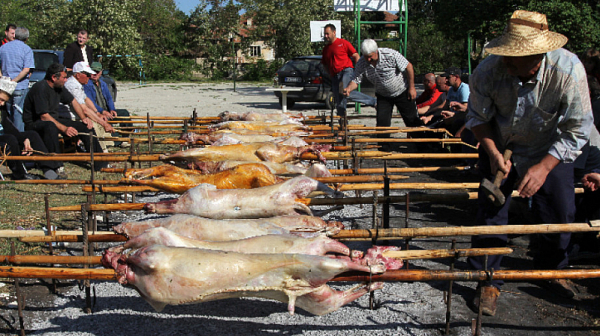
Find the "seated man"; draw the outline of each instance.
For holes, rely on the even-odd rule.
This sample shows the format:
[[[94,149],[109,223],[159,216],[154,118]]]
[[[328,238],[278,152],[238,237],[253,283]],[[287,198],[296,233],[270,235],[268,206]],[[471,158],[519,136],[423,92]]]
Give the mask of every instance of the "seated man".
[[[0,106],[1,110],[0,119],[0,150],[9,155],[30,155],[33,150],[45,153],[48,153],[47,149],[39,135],[34,131],[19,132],[12,122],[8,119],[8,111],[5,107],[5,103],[9,100],[17,85],[17,83],[13,81],[8,77],[0,77]],[[37,166],[44,172],[44,176],[48,179],[65,179],[67,176],[61,176],[56,172],[61,165],[58,161],[40,161]],[[28,174],[24,168],[22,161],[10,160],[7,163],[12,172],[12,180],[34,179],[38,179],[36,175]]]
[[[423,115],[428,112],[432,104],[434,104],[443,93],[437,88],[435,75],[433,73],[429,73],[424,76],[423,83],[425,89],[421,95],[417,97],[416,102],[419,115]]]
[[[101,78],[103,69],[101,62],[92,62],[91,69],[97,74],[92,74],[90,79],[87,83],[83,85],[84,90],[87,96],[93,103],[97,111],[101,111],[103,116],[110,120],[111,120],[117,116],[127,120],[130,115],[128,111],[124,109],[116,110],[113,99],[108,86]],[[127,142],[119,143],[115,142],[115,145],[119,145],[126,148],[129,144]],[[121,124],[120,127],[125,127],[130,126],[130,124]],[[113,133],[112,136],[119,136],[119,133]]]
[[[63,88],[67,77],[64,65],[54,63],[48,67],[44,80],[37,82],[30,90],[25,99],[23,118],[26,130],[33,130],[39,133],[50,152],[55,153],[60,153],[60,146],[58,136],[59,132],[68,137],[74,137],[82,133],[90,132],[94,135],[92,120],[85,115],[81,106],[69,92]],[[58,110],[60,101],[65,104],[70,104],[75,112],[81,120],[75,121],[65,118],[59,117]],[[103,152],[98,141],[95,137],[91,144],[88,134],[79,136],[83,143],[87,151],[93,150],[96,154]],[[97,170],[109,166],[104,162],[97,162],[96,160],[94,167]]]
[[[466,114],[470,92],[469,85],[461,81],[461,70],[455,67],[451,67],[441,76],[447,78],[450,87],[447,96],[446,104],[443,106],[441,114],[445,120],[440,127],[444,127],[451,133],[458,137],[460,137],[461,130],[464,129]]]
[[[85,115],[93,121],[96,134],[100,137],[109,137],[114,130],[107,120],[105,116],[98,112],[93,102],[87,97],[83,87],[89,80],[90,76],[96,74],[86,62],[76,62],[73,67],[73,76],[72,76],[66,80],[65,87],[75,98],[82,108]],[[113,146],[113,141],[99,141],[103,151],[108,153],[107,146]]]
[[[441,112],[446,103],[447,97],[447,93],[449,90],[446,77],[439,76],[435,79],[437,88],[441,94],[436,101],[429,106],[427,112],[424,113],[420,118],[425,125],[429,126],[443,119]]]

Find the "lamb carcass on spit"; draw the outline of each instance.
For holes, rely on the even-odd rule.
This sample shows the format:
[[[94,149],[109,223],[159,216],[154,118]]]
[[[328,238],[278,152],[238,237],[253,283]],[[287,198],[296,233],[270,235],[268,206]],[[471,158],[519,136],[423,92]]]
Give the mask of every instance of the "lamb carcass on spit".
[[[244,129],[246,130],[262,132],[263,134],[295,132],[309,132],[312,128],[302,125],[301,123],[294,121],[287,123],[285,122],[279,123],[256,121],[229,121],[218,124],[209,127],[209,130],[213,131],[222,130],[232,130],[232,131]]]
[[[209,144],[213,146],[219,146],[244,143],[267,142],[271,142],[298,147],[308,146],[309,144],[303,140],[295,136],[287,137],[275,137],[268,135],[258,135],[244,134],[228,133],[206,134],[202,134],[202,135],[191,132],[186,132],[179,138],[182,140],[186,140],[186,145],[195,145],[199,140],[204,144]]]
[[[315,234],[302,236],[284,233],[285,234],[272,234],[250,237],[239,240],[227,241],[211,241],[194,239],[183,236],[165,228],[160,227],[147,230],[142,234],[129,240],[125,243],[116,247],[110,248],[111,251],[119,253],[127,249],[137,249],[157,244],[162,246],[196,248],[244,253],[293,253],[319,255],[324,255],[328,253],[336,253],[346,256],[350,256],[350,249],[345,245],[322,234]]]
[[[322,315],[330,312],[354,300],[368,292],[382,287],[381,282],[370,286],[362,285],[343,292],[332,289],[325,284],[339,273],[351,271],[370,272],[374,274],[384,273],[386,269],[395,269],[399,263],[395,262],[388,265],[383,257],[366,267],[362,262],[304,254],[251,254],[200,249],[154,245],[137,250],[129,256],[106,250],[102,259],[104,266],[116,270],[119,283],[133,286],[158,312],[168,304],[186,304],[230,298],[243,297],[256,297],[269,298],[288,303],[288,311],[293,314],[297,306],[313,314]]]
[[[312,216],[280,216],[256,219],[239,219],[219,220],[183,214],[178,214],[169,217],[122,223],[113,228],[116,233],[122,234],[130,238],[136,237],[153,228],[164,228],[185,237],[198,240],[215,241],[227,241],[243,239],[256,236],[275,234],[286,234],[291,233],[299,235],[306,233],[322,232],[328,235],[334,235],[340,232],[344,227],[341,222],[333,221],[325,221],[318,217]]]
[[[214,219],[253,218],[264,218],[276,216],[305,214],[312,215],[310,208],[299,200],[314,191],[322,191],[333,196],[342,196],[343,194],[335,191],[324,184],[305,176],[299,176],[284,182],[270,186],[252,189],[224,189],[218,190],[214,185],[206,184],[201,184],[189,190],[177,199],[155,203],[146,203],[144,209],[150,213],[175,213],[190,214]]]
[[[308,152],[314,152],[323,163],[326,159],[321,154],[322,151],[329,151],[331,145],[312,145],[300,147],[279,144],[271,142],[264,142],[262,143],[249,143],[220,146],[213,146],[202,148],[194,148],[168,155],[161,156],[161,160],[166,161],[174,160],[203,161],[215,162],[222,161],[243,161],[256,162],[267,161],[279,163],[296,161],[299,160],[302,154]]]
[[[292,119],[300,121],[304,120],[304,116],[300,113],[299,114],[283,113],[268,113],[248,112],[242,113],[226,111],[219,114],[218,117],[220,117],[222,121],[263,121],[278,122],[287,120]]]
[[[255,188],[272,185],[284,180],[274,175],[266,166],[257,163],[240,165],[217,173],[208,174],[204,174],[200,171],[179,168],[172,165],[162,165],[144,169],[130,169],[126,172],[124,181],[150,186],[169,192],[176,193],[182,193],[202,183],[206,183],[215,185],[217,189],[244,189]]]
[[[321,177],[331,177],[332,175],[326,167],[325,165],[318,163],[313,164],[307,167],[303,165],[284,163],[279,163],[264,161],[259,163],[268,167],[273,174],[290,176],[303,175],[314,178]],[[222,161],[218,162],[195,162],[188,165],[191,169],[196,169],[206,174],[219,172],[225,170],[230,169],[236,166],[249,163],[248,161]]]

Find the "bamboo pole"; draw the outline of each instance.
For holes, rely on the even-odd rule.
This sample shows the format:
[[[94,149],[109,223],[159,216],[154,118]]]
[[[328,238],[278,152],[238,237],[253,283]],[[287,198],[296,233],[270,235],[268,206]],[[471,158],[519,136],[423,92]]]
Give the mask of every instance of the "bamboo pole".
[[[478,192],[455,192],[446,194],[433,194],[411,195],[410,202],[459,202],[478,199]],[[298,199],[298,201],[307,205],[339,205],[362,204],[373,204],[373,197],[357,197],[355,198],[308,198]],[[90,210],[95,211],[126,211],[143,210],[145,203],[114,203],[112,204],[92,204]],[[387,202],[404,204],[407,198],[403,195],[401,196],[386,196],[377,197],[378,203]],[[80,205],[68,206],[52,207],[48,209],[51,211],[80,211]],[[583,193],[583,188],[575,188],[575,193]],[[518,196],[517,192],[513,190],[512,197]]]
[[[356,272],[350,272],[341,274],[333,278],[331,281],[376,282],[428,281],[486,281],[490,280],[491,272],[482,270],[476,271],[425,270],[408,270],[404,269],[388,271],[383,274],[372,275]],[[579,279],[600,278],[600,269],[582,269],[580,270],[495,270],[493,273],[493,279],[507,281],[523,281],[538,280],[561,279]]]
[[[32,237],[36,237],[47,236],[46,232],[42,230],[0,230],[0,238],[13,238]],[[83,231],[77,230],[63,230],[61,231],[52,231],[52,236],[69,235],[81,235]],[[101,235],[113,235],[116,233],[110,232],[96,232],[96,234]]]
[[[383,252],[383,257],[405,260],[430,259],[451,258],[470,257],[488,255],[501,255],[510,254],[514,251],[510,248],[474,248],[472,249],[448,249],[426,250],[413,250],[391,251],[387,251]]]
[[[21,242],[30,243],[37,243],[60,242],[83,242],[83,235],[79,234],[69,235],[45,236],[41,236],[27,237],[18,238]],[[88,237],[88,242],[112,242],[127,241],[127,237],[119,234],[89,234]]]
[[[36,255],[15,255],[13,256],[0,256],[0,262],[16,264],[84,264],[97,265],[101,264],[101,256],[90,256],[86,257],[80,256],[58,256]]]
[[[392,190],[403,190],[407,189],[426,190],[443,190],[466,189],[475,189],[479,188],[479,183],[391,183],[388,187]],[[158,192],[162,189],[146,186],[96,186],[93,190],[100,192],[112,193],[131,192]],[[384,184],[379,183],[351,183],[338,186],[338,191],[369,190],[383,190]],[[315,180],[325,180],[325,183],[345,183],[342,181],[351,181],[355,178],[359,182],[379,181],[383,181],[383,176],[376,176],[372,177],[366,176],[357,176],[355,177],[338,177],[318,178]],[[87,192],[91,192],[92,186],[83,186],[82,191]],[[325,195],[325,192],[313,192],[311,196]],[[404,179],[409,177],[403,176],[395,179]],[[359,180],[364,179],[364,181]]]
[[[481,249],[466,249],[444,250],[422,250],[400,251],[387,251],[383,253],[383,257],[406,260],[427,259],[436,259],[454,257],[464,257],[486,255],[510,254],[514,251],[509,248],[483,248]],[[77,264],[100,265],[102,256],[90,256],[86,257],[78,256],[58,256],[36,255],[6,255],[0,257],[0,262],[15,264]]]
[[[451,153],[447,154],[441,153],[392,153],[392,154],[382,157],[382,159],[389,160],[394,160],[417,159],[478,159],[478,153]]]
[[[572,223],[568,224],[546,224],[524,225],[502,225],[490,227],[486,226],[460,227],[441,227],[419,228],[383,229],[376,230],[372,229],[344,230],[337,234],[331,237],[332,239],[347,240],[370,240],[375,237],[393,239],[419,238],[436,237],[465,236],[496,234],[526,234],[549,233],[578,232],[596,232],[600,231],[600,227],[595,227],[585,223]],[[82,237],[81,232],[73,235],[58,234],[55,236],[34,236],[22,237],[20,241],[32,243],[35,242],[78,242],[82,241]],[[93,234],[89,235],[89,241],[100,242],[112,242],[127,241],[126,237],[122,235],[114,233],[108,234]],[[404,253],[410,253],[410,251],[400,251]],[[467,253],[476,253],[474,252],[464,252]]]
[[[600,227],[594,227],[587,223],[571,223],[567,224],[545,224],[523,225],[472,226],[447,227],[407,228],[380,229],[378,230],[371,229],[355,230],[343,230],[330,238],[345,240],[346,239],[353,239],[370,240],[375,237],[381,238],[392,238],[396,239],[413,238],[438,237],[461,236],[486,235],[501,234],[537,234],[542,233],[546,234],[570,232],[596,232],[600,231]]]
[[[335,282],[347,281],[358,282],[368,282],[372,281],[379,282],[420,281],[484,281],[490,279],[490,272],[484,271],[460,271],[438,270],[409,270],[404,269],[387,271],[383,274],[367,274],[359,272],[345,272],[329,280]],[[116,280],[116,272],[111,269],[92,269],[64,268],[8,266],[0,266],[0,277],[11,278],[34,278],[57,279],[96,280],[111,281]],[[497,280],[512,281],[547,280],[552,279],[584,279],[600,277],[600,269],[584,269],[580,270],[495,270],[492,277]]]
[[[472,169],[471,167],[467,166],[445,167],[433,166],[435,167],[416,167],[394,168],[388,168],[387,167],[387,173],[398,173],[421,172],[431,172],[454,171],[464,171]],[[356,171],[353,169],[330,169],[329,172],[333,175],[342,175],[369,174],[384,174],[386,171],[386,169],[382,168],[363,168]]]

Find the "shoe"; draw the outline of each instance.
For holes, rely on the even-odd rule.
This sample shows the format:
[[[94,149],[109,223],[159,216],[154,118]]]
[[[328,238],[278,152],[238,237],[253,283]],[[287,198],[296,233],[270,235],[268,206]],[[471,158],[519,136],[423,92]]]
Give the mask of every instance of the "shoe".
[[[481,304],[482,314],[488,316],[493,316],[496,314],[497,306],[497,301],[499,297],[500,293],[499,289],[494,286],[485,286],[481,287],[478,287],[476,296],[473,302],[474,308],[478,311],[480,302],[479,301],[480,296],[479,294],[481,291]]]
[[[60,180],[64,180],[68,179],[68,174],[67,174],[65,169],[63,165],[62,167],[60,167],[55,171],[58,176],[57,180],[58,179]]]
[[[128,148],[130,147],[130,143],[128,142],[123,142],[118,146],[121,148]]]
[[[570,299],[574,298],[576,293],[574,288],[572,282],[566,279],[553,279],[551,280],[543,280],[534,282],[536,285],[562,297]]]

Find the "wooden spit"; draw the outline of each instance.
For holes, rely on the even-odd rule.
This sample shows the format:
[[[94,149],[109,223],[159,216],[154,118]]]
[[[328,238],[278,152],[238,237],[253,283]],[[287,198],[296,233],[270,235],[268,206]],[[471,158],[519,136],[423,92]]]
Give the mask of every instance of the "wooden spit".
[[[483,248],[479,249],[429,250],[389,251],[383,253],[383,257],[406,260],[429,259],[435,259],[457,257],[466,257],[475,256],[509,254],[514,251],[510,248]],[[8,255],[6,256],[0,256],[0,262],[16,264],[77,264],[100,265],[102,256],[90,256],[86,257],[76,256],[58,256],[36,255]]]
[[[477,192],[464,192],[458,193],[457,192],[445,194],[411,194],[410,201],[413,202],[459,202],[478,199]],[[373,197],[350,197],[348,198],[308,198],[298,199],[299,202],[308,205],[339,205],[362,204],[373,204]],[[111,204],[91,204],[90,211],[128,211],[143,210],[145,203],[115,203]],[[407,197],[403,196],[381,196],[377,198],[379,205],[383,202],[400,203],[405,203]],[[54,207],[49,208],[50,211],[81,211],[81,205],[66,206]],[[575,193],[583,193],[583,188],[575,188]],[[518,193],[513,191],[512,197],[517,197]]]
[[[368,274],[356,272],[342,273],[329,281],[335,282],[340,281],[363,282],[373,281],[378,282],[437,281],[485,281],[490,279],[490,272],[482,271],[459,271],[437,270],[407,270],[403,269],[388,271],[383,274]],[[0,277],[11,278],[32,278],[89,280],[116,281],[116,275],[113,269],[89,269],[67,268],[0,266]],[[581,270],[497,270],[493,272],[493,278],[497,280],[512,281],[547,280],[552,279],[584,279],[600,277],[600,269],[583,269]]]
[[[330,237],[333,239],[346,240],[370,240],[376,237],[380,239],[386,238],[393,239],[463,236],[483,235],[492,234],[527,234],[575,232],[600,232],[600,227],[591,225],[587,223],[570,223],[568,224],[543,224],[521,225],[476,226],[452,227],[405,228],[381,229],[377,230],[373,229],[342,230],[339,234]],[[59,234],[51,236],[24,236],[19,239],[24,242],[74,242],[81,241],[82,232],[75,235],[65,235]],[[126,237],[119,234],[106,232],[102,234],[89,234],[90,241],[100,241],[104,242],[117,241],[125,241]]]

